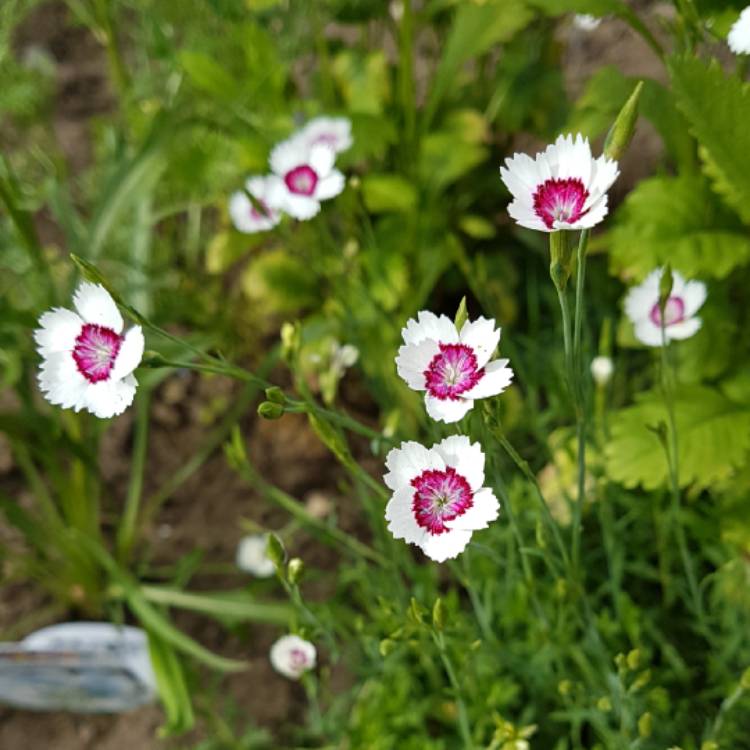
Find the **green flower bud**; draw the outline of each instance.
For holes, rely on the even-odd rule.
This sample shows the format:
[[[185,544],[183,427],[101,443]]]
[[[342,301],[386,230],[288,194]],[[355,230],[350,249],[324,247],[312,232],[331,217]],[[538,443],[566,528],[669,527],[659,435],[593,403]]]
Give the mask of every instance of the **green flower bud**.
[[[444,608],[441,597],[438,597],[433,605],[432,616],[433,627],[437,630],[442,630],[444,626]]]
[[[304,572],[304,562],[299,558],[292,558],[287,565],[287,577],[290,583],[294,585],[298,584],[302,577]]]
[[[640,737],[645,738],[651,736],[653,723],[652,716],[650,712],[646,712],[639,718],[638,723],[638,729]]]
[[[269,558],[279,570],[283,566],[286,554],[283,544],[278,536],[273,533],[269,533],[268,538],[266,553]]]
[[[283,405],[269,401],[263,401],[258,407],[258,415],[266,419],[273,420],[281,418],[285,412]]]
[[[272,386],[265,390],[266,399],[273,403],[282,405],[286,403],[286,397],[283,391],[280,387],[276,386]]]
[[[604,155],[611,159],[619,161],[624,154],[634,134],[638,115],[639,101],[643,86],[643,82],[639,82],[620,111],[605,140]]]
[[[454,319],[454,323],[458,331],[460,331],[464,324],[468,319],[468,313],[467,308],[466,297],[464,296],[461,300]]]

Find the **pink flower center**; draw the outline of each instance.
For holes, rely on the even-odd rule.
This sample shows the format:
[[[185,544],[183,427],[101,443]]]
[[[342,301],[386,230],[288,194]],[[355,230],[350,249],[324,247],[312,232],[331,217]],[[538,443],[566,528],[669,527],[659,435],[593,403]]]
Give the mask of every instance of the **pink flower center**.
[[[318,181],[318,175],[309,165],[300,165],[286,173],[284,180],[290,192],[307,196],[313,195]]]
[[[664,311],[664,323],[665,327],[682,322],[684,318],[685,305],[682,298],[675,296],[670,296],[666,303]],[[662,323],[662,316],[658,300],[653,306],[650,312],[650,320],[657,326],[661,327]]]
[[[553,229],[555,222],[573,223],[582,217],[586,212],[582,209],[589,194],[580,178],[552,178],[547,180],[537,188],[533,196],[535,213],[541,218],[549,229]]]
[[[459,517],[473,506],[473,493],[467,480],[450,466],[445,470],[425,470],[417,477],[411,480],[411,484],[415,489],[412,502],[412,511],[418,525],[432,534],[438,535],[450,530],[444,523]]]
[[[124,338],[108,327],[89,323],[84,325],[76,340],[72,355],[81,374],[91,383],[95,383],[108,379]]]
[[[477,360],[473,350],[469,346],[462,344],[447,344],[439,343],[440,352],[434,356],[424,373],[427,390],[430,395],[442,400],[448,399],[458,400],[459,395],[469,390],[480,381],[484,374],[484,370],[477,367]]]
[[[302,649],[294,648],[289,652],[289,656],[291,667],[296,671],[304,671],[308,666],[308,661],[307,654]]]

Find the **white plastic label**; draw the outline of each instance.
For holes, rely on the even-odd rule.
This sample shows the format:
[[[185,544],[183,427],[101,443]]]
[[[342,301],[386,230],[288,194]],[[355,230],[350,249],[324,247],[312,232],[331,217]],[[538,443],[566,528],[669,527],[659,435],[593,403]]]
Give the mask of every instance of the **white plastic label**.
[[[82,622],[54,625],[35,632],[19,643],[0,644],[0,703],[32,710],[65,710],[84,713],[102,713],[127,711],[154,701],[156,694],[156,684],[149,656],[146,633],[138,628],[101,623]]]

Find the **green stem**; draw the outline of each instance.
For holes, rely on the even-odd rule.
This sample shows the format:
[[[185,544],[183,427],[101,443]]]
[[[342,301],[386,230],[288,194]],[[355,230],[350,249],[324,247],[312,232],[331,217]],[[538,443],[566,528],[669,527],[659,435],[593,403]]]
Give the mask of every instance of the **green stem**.
[[[683,568],[688,584],[694,612],[704,633],[708,632],[705,622],[701,594],[693,568],[684,528],[681,519],[681,502],[679,484],[679,464],[678,437],[674,405],[676,374],[676,368],[670,358],[662,314],[661,376],[668,422],[668,441],[665,447],[668,462],[671,496],[671,506],[670,510],[671,522],[676,538]]]
[[[406,173],[411,173],[411,169],[417,158],[416,147],[416,106],[414,85],[413,28],[413,12],[411,0],[403,0],[402,5],[403,11],[399,26],[399,56],[398,83],[400,100],[403,116],[404,135],[402,140],[403,148],[403,161]]]
[[[437,647],[446,673],[454,693],[455,698],[458,711],[458,718],[459,728],[463,742],[465,750],[473,750],[474,746],[467,709],[462,690],[452,663],[445,646],[445,640],[441,631],[433,631],[433,637]]]
[[[142,390],[136,402],[134,440],[130,479],[123,513],[117,533],[117,547],[118,559],[122,564],[127,561],[133,546],[142,495],[144,472],[148,439],[150,394],[148,390]]]

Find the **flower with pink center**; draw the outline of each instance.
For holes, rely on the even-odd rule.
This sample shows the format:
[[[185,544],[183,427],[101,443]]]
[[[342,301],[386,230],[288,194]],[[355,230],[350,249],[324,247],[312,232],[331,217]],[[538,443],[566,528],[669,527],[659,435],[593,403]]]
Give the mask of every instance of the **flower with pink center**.
[[[505,390],[512,380],[513,372],[506,359],[490,360],[499,342],[501,330],[495,328],[495,320],[481,317],[475,321],[466,321],[459,332],[454,323],[445,315],[437,316],[429,311],[421,311],[416,320],[410,319],[402,332],[404,345],[400,347],[396,360],[397,372],[413,390],[425,391],[425,403],[428,414],[434,419],[448,423],[460,421],[473,406],[474,400],[494,396]]]
[[[316,664],[316,649],[314,645],[296,635],[285,635],[280,638],[272,645],[269,656],[272,666],[277,672],[290,679],[297,680],[306,672],[314,668]]]
[[[310,219],[320,211],[320,202],[334,197],[342,192],[346,181],[343,174],[334,167],[336,153],[333,147],[322,142],[309,145],[297,135],[275,146],[270,156],[270,166],[275,176],[269,194],[269,204],[301,220]]]
[[[571,135],[561,136],[533,159],[526,154],[518,153],[505,161],[505,166],[500,168],[501,179],[514,198],[507,208],[510,215],[520,226],[546,232],[590,228],[602,221],[608,210],[607,192],[619,174],[618,163],[604,156],[594,159],[588,141],[579,134],[575,138]]]
[[[317,144],[327,145],[333,149],[335,153],[340,153],[350,148],[353,142],[351,130],[351,122],[348,118],[321,116],[310,120],[294,137],[298,139],[309,148]]]
[[[636,338],[642,343],[648,346],[661,346],[663,342],[662,335],[662,321],[664,330],[664,341],[687,339],[693,335],[700,329],[702,322],[696,314],[706,300],[706,285],[698,281],[686,281],[682,275],[675,271],[672,272],[673,286],[665,306],[662,320],[662,312],[659,304],[660,294],[659,287],[663,269],[659,268],[652,272],[641,284],[630,289],[625,299],[625,312],[633,324]]]
[[[281,212],[271,204],[271,195],[276,179],[270,176],[252,176],[246,180],[245,190],[234,192],[230,198],[229,205],[229,213],[236,230],[245,233],[252,233],[270,230],[278,224],[281,218]],[[254,203],[249,196],[255,199]]]
[[[415,442],[406,442],[391,450],[386,459],[385,483],[393,492],[385,511],[388,528],[395,538],[420,547],[427,556],[438,562],[455,557],[465,549],[474,531],[486,528],[499,514],[499,504],[491,489],[484,487],[484,455],[478,443],[471,443],[468,437],[456,434],[429,448]]]
[[[120,414],[132,403],[137,385],[133,372],[141,360],[144,348],[144,338],[140,326],[134,326],[123,335],[123,320],[113,299],[101,285],[83,282],[77,289],[73,299],[76,312],[62,308],[56,308],[41,315],[34,337],[42,360],[39,376],[40,388],[50,403],[79,411],[84,408],[100,418],[108,418]]]

